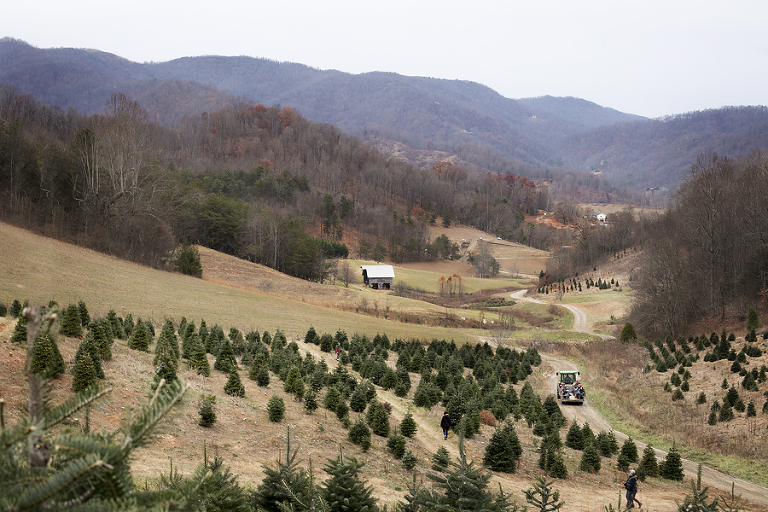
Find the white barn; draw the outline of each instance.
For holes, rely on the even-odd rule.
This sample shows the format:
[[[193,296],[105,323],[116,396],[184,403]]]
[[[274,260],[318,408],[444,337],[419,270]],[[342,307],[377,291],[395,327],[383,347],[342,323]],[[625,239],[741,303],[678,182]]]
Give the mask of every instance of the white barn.
[[[361,265],[364,284],[374,289],[392,289],[394,278],[394,268],[390,265]]]

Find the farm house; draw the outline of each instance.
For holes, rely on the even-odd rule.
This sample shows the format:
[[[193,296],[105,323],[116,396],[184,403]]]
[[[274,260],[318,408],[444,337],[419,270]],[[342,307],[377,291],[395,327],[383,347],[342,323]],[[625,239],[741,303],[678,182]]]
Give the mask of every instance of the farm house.
[[[392,289],[394,278],[394,268],[390,265],[361,265],[364,284],[374,289]]]

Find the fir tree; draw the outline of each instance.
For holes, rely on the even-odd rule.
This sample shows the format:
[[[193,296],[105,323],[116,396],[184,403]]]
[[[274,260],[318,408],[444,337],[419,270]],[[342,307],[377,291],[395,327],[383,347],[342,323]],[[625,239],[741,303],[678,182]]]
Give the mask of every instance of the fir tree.
[[[524,491],[527,502],[535,507],[534,510],[540,512],[552,512],[561,509],[565,504],[560,499],[560,495],[559,491],[553,491],[552,488],[554,481],[547,481],[545,477],[535,476],[536,482],[533,487]]]
[[[135,326],[128,341],[128,347],[135,350],[144,351],[149,351],[150,337],[145,325],[140,319]]]
[[[337,417],[340,421],[344,421],[345,418],[348,418],[349,414],[349,408],[344,399],[342,397],[338,403],[334,411]]]
[[[214,365],[214,369],[224,372],[229,373],[233,370],[237,370],[238,368],[234,353],[231,345],[228,339],[226,337],[222,343],[216,360]]]
[[[80,312],[77,305],[71,303],[63,312],[59,333],[63,336],[70,337],[79,337],[83,332],[82,320],[80,316]]]
[[[9,311],[10,315],[10,318],[15,319],[20,317],[23,308],[21,303],[18,299],[14,299],[11,306]]]
[[[174,382],[177,378],[177,372],[178,366],[176,361],[172,356],[170,349],[166,349],[164,353],[159,356],[156,368],[153,382],[151,389],[155,390],[162,378],[168,383]]]
[[[552,478],[565,479],[568,475],[568,471],[563,458],[562,452],[560,449],[556,449],[550,446],[547,453],[547,472]]]
[[[574,420],[566,436],[565,445],[570,448],[576,450],[583,450],[584,446],[584,442],[581,429],[578,425],[578,423]]]
[[[88,331],[92,336],[99,351],[101,359],[106,361],[111,360],[112,356],[111,346],[104,330],[101,324],[97,322],[91,322],[88,326]]]
[[[78,310],[81,321],[81,326],[85,328],[91,323],[91,319],[86,305],[84,301],[80,300],[78,304]]]
[[[440,446],[437,451],[432,458],[432,465],[431,467],[433,471],[437,471],[444,472],[449,466],[451,461],[447,450],[444,446]]]
[[[88,332],[81,343],[81,347],[82,345],[92,357],[95,374],[98,379],[104,379],[105,377],[101,360],[100,350],[95,341],[92,334]]]
[[[329,459],[324,469],[331,477],[323,483],[322,495],[328,506],[327,511],[332,512],[377,512],[376,500],[373,496],[373,491],[372,487],[367,487],[359,475],[359,470],[364,464],[353,457],[345,456],[341,453],[336,459]]]
[[[296,392],[296,385],[297,381],[301,379],[301,372],[297,366],[292,366],[290,370],[286,379],[283,387],[285,392],[293,394],[297,393]]]
[[[228,380],[224,388],[225,393],[231,396],[245,397],[245,389],[238,374],[237,370],[233,368],[229,374]]]
[[[612,430],[608,432],[602,431],[597,435],[595,440],[599,451],[602,457],[613,457],[619,450],[619,446]]]
[[[51,349],[51,356],[48,377],[50,378],[54,378],[65,373],[67,366],[59,349],[56,340],[51,338],[49,334],[44,333],[38,335],[44,335],[49,338]]]
[[[265,387],[269,386],[270,380],[269,371],[266,364],[263,364],[259,370],[256,380],[258,387]]]
[[[378,400],[373,400],[369,406],[366,415],[366,421],[374,433],[383,437],[387,437],[390,432],[390,427],[388,415],[385,408]]]
[[[198,413],[200,417],[198,424],[204,427],[210,427],[214,425],[216,421],[216,415],[212,405],[215,403],[215,395],[203,395],[201,398],[201,405]]]
[[[132,314],[129,313],[125,318],[122,323],[126,336],[130,337],[131,333],[132,333],[135,326],[133,319]]]
[[[418,427],[411,413],[407,412],[401,423],[399,428],[402,435],[406,437],[411,438],[414,436],[418,429]]]
[[[682,481],[684,478],[684,472],[681,458],[677,450],[674,441],[672,446],[665,459],[659,466],[659,475],[663,478],[678,481]]]
[[[209,377],[210,375],[210,366],[205,349],[197,334],[194,333],[190,336],[191,340],[191,350],[188,363],[190,367],[196,369],[198,375]]]
[[[659,468],[655,452],[651,445],[647,445],[643,451],[643,456],[639,464],[639,467],[642,468],[646,477],[657,477],[659,474]]]
[[[630,436],[622,445],[620,453],[629,463],[636,463],[638,460],[638,452],[636,444]]]
[[[21,316],[17,316],[17,321],[12,335],[10,341],[17,344],[27,344],[27,324],[25,319]]]
[[[114,310],[110,310],[107,315],[107,320],[110,324],[111,329],[114,337],[118,339],[126,339],[126,334],[123,328],[122,322]]]
[[[362,419],[358,419],[349,431],[348,436],[349,439],[352,443],[360,446],[363,452],[365,452],[371,447],[371,431]]]
[[[255,511],[283,512],[285,506],[292,510],[310,510],[300,505],[305,504],[310,487],[310,480],[304,470],[299,467],[299,463],[296,459],[298,452],[298,448],[292,449],[291,442],[290,430],[289,428],[286,440],[285,460],[278,459],[276,468],[264,466],[264,477],[253,494],[251,505]]]
[[[600,471],[601,466],[600,455],[594,442],[588,442],[585,447],[582,456],[580,464],[580,470],[591,473],[594,472],[596,473]]]
[[[30,369],[34,373],[46,378],[50,375],[54,357],[51,341],[47,333],[41,333],[36,336],[32,347]]]
[[[409,471],[414,469],[418,462],[418,458],[415,456],[411,450],[406,450],[402,458],[402,462],[404,467]]]
[[[507,473],[514,473],[517,466],[517,462],[522,454],[522,448],[513,425],[506,421],[503,425],[497,428],[486,446],[483,463],[487,468],[496,471]]]
[[[446,512],[455,512],[473,510],[493,512],[505,512],[514,510],[509,502],[509,495],[500,494],[494,495],[488,488],[491,473],[486,470],[475,468],[473,462],[467,463],[463,436],[459,435],[459,458],[458,462],[451,461],[446,469],[439,473],[427,473],[427,478],[431,479],[433,490],[429,490],[412,488],[405,499],[414,507],[419,507],[418,510],[438,510]]]
[[[76,353],[72,370],[73,376],[72,388],[76,393],[86,389],[96,382],[97,378],[92,356],[85,345],[81,343]]]
[[[389,437],[387,441],[387,446],[393,454],[393,458],[397,459],[401,459],[405,453],[406,447],[406,438],[396,431],[393,431]]]
[[[315,390],[310,390],[305,394],[304,399],[304,409],[307,414],[312,414],[318,409],[317,396]]]
[[[349,405],[352,410],[359,413],[363,412],[367,406],[368,402],[366,394],[366,388],[363,384],[359,384],[355,389],[351,396]]]
[[[267,408],[268,416],[270,421],[275,422],[279,422],[283,420],[285,411],[285,405],[283,399],[273,394],[268,403]]]
[[[324,397],[324,407],[332,411],[335,411],[336,407],[341,399],[341,394],[339,390],[336,386],[332,386],[328,388]]]

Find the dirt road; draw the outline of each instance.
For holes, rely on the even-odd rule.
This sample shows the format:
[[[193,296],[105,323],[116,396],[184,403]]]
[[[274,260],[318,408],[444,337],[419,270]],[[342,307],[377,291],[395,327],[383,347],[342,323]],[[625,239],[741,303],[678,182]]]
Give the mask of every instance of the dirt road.
[[[768,488],[763,487],[734,477],[707,466],[702,467],[702,485],[730,493],[733,483],[735,494],[750,502],[768,507]],[[599,413],[593,406],[588,395],[583,405],[565,405],[560,408],[569,423],[575,420],[582,425],[587,421],[594,432],[611,430],[611,426]],[[577,366],[571,362],[542,354],[542,363],[540,370],[551,375],[549,383],[550,393],[554,394],[557,383],[555,372],[562,370],[577,370]],[[572,305],[558,304],[574,313],[574,331],[592,334],[605,338],[610,336],[593,333],[589,331],[586,313]],[[698,463],[682,458],[686,481],[696,477],[698,469]],[[548,303],[525,296],[527,290],[521,290],[511,295],[513,299],[542,304]],[[654,448],[658,461],[666,458],[668,453]],[[617,440],[623,442],[629,437],[625,434],[614,430]],[[647,445],[641,441],[634,439],[640,454]]]

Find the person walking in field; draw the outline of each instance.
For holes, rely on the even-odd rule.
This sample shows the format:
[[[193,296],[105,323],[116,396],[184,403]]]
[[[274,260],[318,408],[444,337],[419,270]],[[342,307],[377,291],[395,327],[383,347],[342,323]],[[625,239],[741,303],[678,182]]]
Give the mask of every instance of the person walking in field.
[[[627,508],[634,508],[634,502],[638,503],[638,508],[642,508],[642,503],[636,499],[636,495],[638,491],[637,480],[634,469],[630,471],[627,481],[624,484],[626,491]]]
[[[335,345],[336,360],[338,361],[340,357],[341,349],[340,345],[337,341],[336,347]]]
[[[447,441],[447,438],[448,432],[451,426],[451,420],[449,415],[447,411],[445,411],[440,424],[443,431],[444,437]]]

